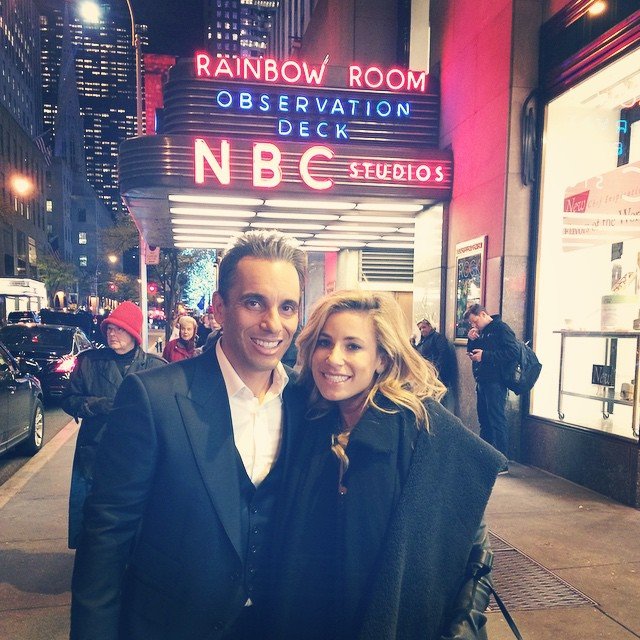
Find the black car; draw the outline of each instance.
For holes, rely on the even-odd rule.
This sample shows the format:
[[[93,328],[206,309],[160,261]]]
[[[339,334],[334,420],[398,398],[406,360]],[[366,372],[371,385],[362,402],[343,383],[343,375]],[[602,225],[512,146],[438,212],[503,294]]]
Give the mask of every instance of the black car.
[[[0,453],[16,447],[18,452],[27,455],[33,455],[41,449],[43,443],[44,429],[43,395],[40,383],[32,374],[22,372],[18,364],[5,347],[0,344]]]
[[[7,320],[8,324],[19,323],[36,323],[40,322],[40,317],[37,312],[33,311],[13,311],[8,313]]]
[[[0,340],[20,364],[27,362],[37,363],[38,369],[37,376],[42,384],[45,400],[60,398],[68,389],[70,373],[75,369],[78,354],[94,347],[84,332],[76,327],[28,323],[30,324],[21,324],[6,325],[0,329]]]

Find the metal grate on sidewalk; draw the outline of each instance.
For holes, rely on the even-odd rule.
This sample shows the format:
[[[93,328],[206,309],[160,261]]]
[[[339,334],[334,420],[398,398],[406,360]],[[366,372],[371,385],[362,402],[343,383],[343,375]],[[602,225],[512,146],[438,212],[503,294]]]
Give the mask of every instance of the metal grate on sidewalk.
[[[562,579],[490,531],[490,539],[494,555],[492,575],[495,589],[508,608],[516,610],[536,610],[560,607],[595,606],[597,603]],[[492,596],[488,611],[500,611]]]

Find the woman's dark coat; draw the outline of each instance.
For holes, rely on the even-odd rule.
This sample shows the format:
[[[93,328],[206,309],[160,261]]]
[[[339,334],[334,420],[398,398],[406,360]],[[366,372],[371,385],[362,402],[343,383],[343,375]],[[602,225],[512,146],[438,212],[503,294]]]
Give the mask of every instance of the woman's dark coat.
[[[350,502],[339,520],[345,545],[335,547],[343,563],[342,578],[337,585],[322,572],[322,562],[313,557],[315,540],[320,548],[324,544],[318,537],[325,523],[313,521],[314,505],[330,483],[337,487],[337,476],[326,471],[331,468],[330,435],[337,425],[333,416],[310,422],[300,441],[286,489],[275,545],[281,552],[275,557],[278,580],[273,590],[274,621],[270,624],[275,638],[322,638],[326,640],[344,637],[372,640],[436,640],[446,637],[479,637],[475,632],[459,636],[454,629],[460,606],[459,598],[465,584],[470,554],[482,525],[482,516],[504,457],[463,426],[461,422],[434,401],[427,401],[431,429],[417,435],[412,414],[405,412],[391,415],[369,408],[352,433],[347,451],[355,455],[354,443],[369,450],[360,458],[369,468],[369,473],[354,474],[348,483],[348,495],[360,497]],[[323,598],[336,609],[338,626],[323,628],[327,610],[321,606]],[[360,570],[370,554],[374,554],[372,575],[363,577]],[[391,511],[379,505],[391,501]],[[385,455],[394,462],[385,466]]]
[[[101,436],[118,389],[124,378],[115,362],[115,354],[111,348],[89,350],[78,356],[78,361],[75,369],[71,375],[69,388],[62,401],[62,408],[77,421],[82,420],[76,444],[73,462],[69,506],[69,548],[75,548],[82,524],[82,508],[92,480],[95,456]],[[137,348],[135,356],[126,373],[137,372],[165,365],[165,361],[157,355],[144,352],[141,348]]]

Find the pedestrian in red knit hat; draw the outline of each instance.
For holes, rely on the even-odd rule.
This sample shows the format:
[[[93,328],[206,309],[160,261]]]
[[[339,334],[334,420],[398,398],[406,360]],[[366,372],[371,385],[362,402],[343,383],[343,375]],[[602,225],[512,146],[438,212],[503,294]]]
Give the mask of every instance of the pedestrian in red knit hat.
[[[137,372],[163,365],[165,361],[157,355],[146,353],[141,347],[143,318],[141,309],[131,301],[124,301],[99,325],[107,340],[108,348],[88,350],[78,356],[76,367],[71,374],[69,388],[62,401],[62,408],[78,421],[82,418],[73,462],[69,508],[69,532],[68,543],[70,548],[75,548],[82,529],[84,501],[92,485],[94,464],[97,448],[117,391],[125,375],[130,372]]]
[[[109,323],[125,330],[135,341],[139,346],[142,342],[142,327],[143,317],[141,309],[135,304],[129,301],[123,301],[101,324],[101,331],[108,337],[107,331]]]

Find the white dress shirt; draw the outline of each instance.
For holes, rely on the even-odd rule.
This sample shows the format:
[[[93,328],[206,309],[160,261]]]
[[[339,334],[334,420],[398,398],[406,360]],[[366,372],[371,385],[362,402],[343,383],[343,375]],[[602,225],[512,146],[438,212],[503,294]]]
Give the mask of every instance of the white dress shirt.
[[[225,355],[218,339],[215,349],[229,399],[235,445],[239,453],[248,476],[256,487],[264,480],[276,461],[280,448],[282,433],[282,393],[289,380],[282,364],[279,362],[273,373],[271,385],[261,403],[238,375]]]

